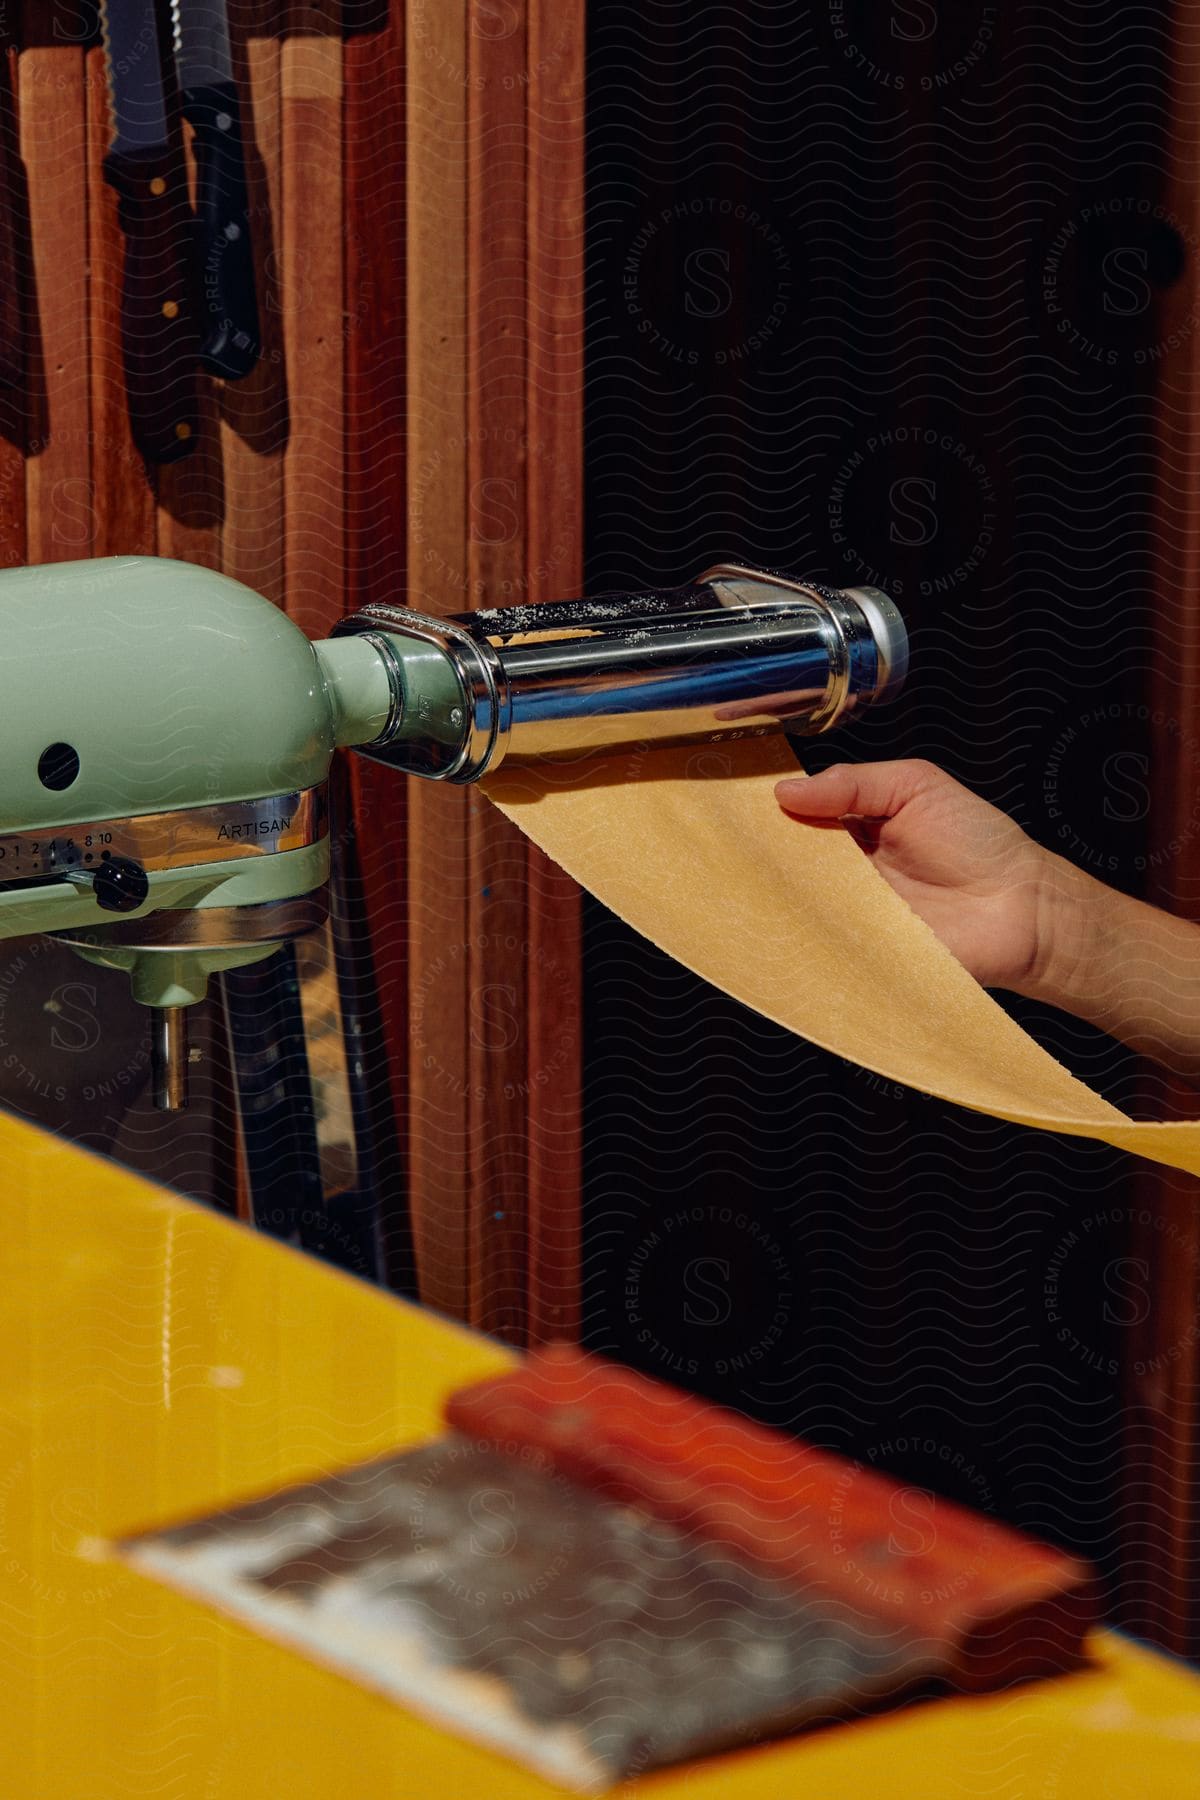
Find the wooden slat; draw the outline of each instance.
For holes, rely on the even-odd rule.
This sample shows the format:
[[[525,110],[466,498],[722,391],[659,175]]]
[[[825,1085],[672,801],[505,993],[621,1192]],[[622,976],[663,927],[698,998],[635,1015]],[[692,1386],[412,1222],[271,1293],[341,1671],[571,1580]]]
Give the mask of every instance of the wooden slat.
[[[16,310],[16,339],[10,344],[6,360],[9,373],[19,377],[14,383],[0,385],[0,567],[18,566],[26,561],[25,509],[25,446],[27,438],[27,381],[36,333],[36,320],[33,314],[26,185],[19,143],[17,50],[8,30],[0,34],[0,204],[8,224],[6,268],[12,283],[11,303]]]
[[[408,358],[405,325],[407,205],[404,178],[406,122],[406,74],[402,6],[384,0],[366,0],[368,29],[348,39],[345,49],[344,179],[345,183],[347,490],[347,599],[353,606],[396,599],[406,592],[408,543],[405,504]]]
[[[409,14],[410,601],[439,612],[579,590],[581,453],[582,20],[543,9],[507,8],[500,30],[495,9],[473,0],[464,13],[411,0]],[[410,801],[411,992],[413,1011],[410,1141],[420,1260],[437,1287],[437,1303],[515,1341],[576,1330],[578,1245],[578,904],[573,889],[480,801],[413,785]]]
[[[402,6],[384,0],[367,0],[365,18],[345,46],[344,182],[345,186],[347,480],[347,608],[404,598],[407,584],[405,266],[407,225],[404,178],[406,111]],[[407,889],[397,875],[405,839],[409,786],[392,772],[356,757],[350,763],[358,851],[387,1069],[372,1070],[375,1080],[387,1079],[401,1154],[406,1156],[408,1103]],[[402,1221],[393,1221],[389,1245],[403,1238]]]
[[[286,611],[311,636],[324,636],[343,612],[345,563],[344,490],[342,182],[342,52],[339,0],[290,0],[281,60],[283,200],[282,216],[283,330],[291,423],[284,458],[284,585]]]
[[[27,227],[23,204],[23,174],[19,156],[15,86],[16,48],[8,20],[0,20],[0,394],[22,389],[24,383],[26,319],[21,265],[25,255]]]
[[[1172,348],[1158,366],[1157,415],[1160,485],[1155,517],[1157,609],[1161,630],[1147,696],[1155,718],[1151,860],[1145,897],[1200,923],[1200,844],[1196,840],[1197,744],[1200,740],[1200,345],[1195,328],[1200,281],[1200,15],[1185,6],[1173,14],[1171,139],[1165,207],[1186,252],[1184,275],[1164,295],[1157,337]],[[1200,1627],[1194,1604],[1200,1558],[1200,1183],[1183,1175],[1147,1168],[1138,1175],[1136,1215],[1128,1249],[1139,1282],[1144,1273],[1150,1304],[1129,1331],[1132,1341],[1125,1388],[1125,1465],[1122,1512],[1127,1559],[1125,1616],[1131,1626],[1182,1654],[1200,1654]],[[1164,1087],[1161,1070],[1153,1072],[1153,1104],[1168,1106],[1168,1116],[1195,1116],[1196,1093],[1179,1082]]]
[[[83,172],[88,200],[89,272],[90,393],[92,444],[90,476],[94,522],[90,553],[99,556],[155,553],[156,544],[155,499],[144,465],[133,443],[125,394],[121,339],[121,298],[123,250],[115,192],[103,178],[102,162],[112,136],[102,49],[96,45],[87,54],[87,153]]]
[[[582,592],[583,398],[584,35],[578,17],[552,0],[529,0],[528,82],[529,190],[527,321],[528,343],[527,408],[530,454],[527,471],[527,548],[530,599],[539,601]],[[528,998],[528,1337],[532,1343],[579,1336],[582,1063],[580,894],[574,882],[532,846],[528,866],[529,993]]]
[[[241,381],[224,384],[220,394],[220,441],[225,480],[225,503],[221,550],[223,571],[282,606],[284,598],[283,561],[283,452],[289,425],[283,338],[279,243],[283,210],[280,79],[281,39],[270,27],[277,10],[272,0],[262,0],[257,17],[246,20],[244,36],[235,43],[243,119],[254,262],[263,348],[260,365]]]
[[[100,51],[54,35],[31,0],[25,11],[37,27],[22,57],[22,146],[33,177],[42,352],[34,361],[28,468],[21,462],[22,417],[0,420],[0,483],[9,467],[21,493],[0,527],[0,555],[7,561],[149,550],[222,569],[283,605],[310,635],[322,635],[351,604],[394,598],[440,614],[489,600],[544,598],[579,589],[582,18],[541,0],[497,14],[487,0],[248,1],[234,10],[235,54],[244,107],[264,360],[247,382],[224,385],[199,375],[200,428],[193,456],[147,476],[132,446],[121,370],[119,298],[123,246],[101,164],[109,135]],[[423,1297],[515,1339],[574,1330],[578,1255],[578,900],[572,887],[475,795],[359,767],[354,772],[358,832],[386,1030],[397,1048],[393,1086],[405,1124]]]
[[[87,143],[84,51],[69,38],[57,43],[47,28],[46,9],[26,0],[22,13],[24,49],[19,62],[20,147],[27,174],[32,231],[31,260],[39,342],[29,364],[31,415],[29,454],[26,470],[27,556],[32,563],[62,561],[89,555],[94,529],[90,484],[87,241],[87,203],[81,171]]]
[[[524,82],[528,59],[523,9],[513,8],[500,32],[489,0],[472,0],[468,16],[468,400],[466,568],[471,605],[496,605],[526,595],[526,132]],[[472,806],[470,853],[468,1044],[471,1181],[471,1322],[520,1344],[526,1333],[527,1187],[528,922],[526,901],[528,858],[522,834],[485,802]]]
[[[408,0],[406,32],[409,65],[406,176],[408,217],[407,310],[409,357],[408,567],[410,605],[439,614],[462,608],[464,596],[452,592],[454,571],[461,571],[466,519],[466,94],[464,74],[467,25],[466,0]],[[420,1290],[427,1303],[462,1318],[468,1312],[468,1167],[465,1106],[469,1078],[466,1045],[467,921],[466,795],[434,784],[411,783],[408,840],[410,1055],[409,1173]]]

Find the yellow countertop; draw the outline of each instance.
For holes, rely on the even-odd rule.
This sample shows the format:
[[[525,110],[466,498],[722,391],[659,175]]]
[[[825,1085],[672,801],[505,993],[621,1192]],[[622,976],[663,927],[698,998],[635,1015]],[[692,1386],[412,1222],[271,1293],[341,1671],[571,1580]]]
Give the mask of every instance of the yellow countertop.
[[[375,1291],[0,1114],[0,1355],[5,1373],[0,1409],[0,1791],[7,1800],[425,1800],[546,1800],[557,1791],[499,1758],[440,1733],[389,1704],[113,1561],[108,1541],[439,1433],[441,1399],[451,1388],[505,1366],[503,1348]],[[632,1782],[619,1791],[664,1800],[969,1800],[1183,1800],[1200,1793],[1200,1677],[1111,1634],[1098,1635],[1094,1670],[982,1699],[939,1701]]]

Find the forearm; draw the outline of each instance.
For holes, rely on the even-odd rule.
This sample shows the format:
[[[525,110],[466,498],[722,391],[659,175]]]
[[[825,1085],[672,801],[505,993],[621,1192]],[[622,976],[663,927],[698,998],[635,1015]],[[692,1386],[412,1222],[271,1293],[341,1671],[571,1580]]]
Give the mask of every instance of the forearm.
[[[1200,927],[1117,892],[1055,856],[1050,861],[1040,906],[1039,942],[1044,947],[1021,991],[1079,1016],[1191,1082],[1200,1083]]]

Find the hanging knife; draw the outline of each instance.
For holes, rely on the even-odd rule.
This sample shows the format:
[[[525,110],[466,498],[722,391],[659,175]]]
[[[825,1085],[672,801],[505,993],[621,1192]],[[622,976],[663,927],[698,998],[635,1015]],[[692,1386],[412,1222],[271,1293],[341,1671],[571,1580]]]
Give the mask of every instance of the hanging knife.
[[[238,94],[234,79],[226,0],[172,0],[176,67],[185,116],[193,127],[197,175],[196,220],[200,295],[200,360],[212,373],[236,380],[248,374],[259,359],[260,337],[249,220],[248,194]]]
[[[149,463],[167,463],[188,454],[194,446],[197,423],[194,370],[196,351],[188,294],[190,215],[183,164],[170,141],[154,0],[104,0],[100,8],[114,136],[103,166],[105,177],[118,194],[120,224],[126,240],[121,313],[123,351],[130,418],[135,444]]]

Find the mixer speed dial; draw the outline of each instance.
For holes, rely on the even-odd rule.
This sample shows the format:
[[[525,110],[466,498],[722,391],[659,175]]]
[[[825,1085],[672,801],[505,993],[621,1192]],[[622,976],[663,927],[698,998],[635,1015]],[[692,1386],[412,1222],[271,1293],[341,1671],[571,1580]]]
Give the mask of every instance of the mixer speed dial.
[[[71,884],[82,889],[91,889],[98,906],[107,912],[131,913],[144,903],[149,893],[149,878],[144,868],[131,858],[107,855],[94,870],[73,870],[66,877]]]

